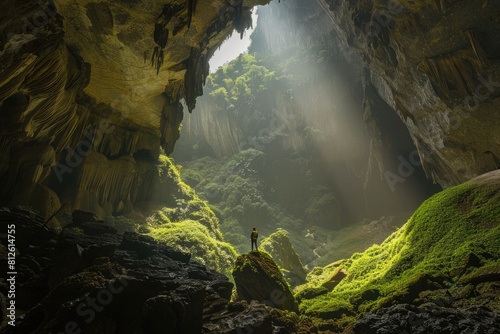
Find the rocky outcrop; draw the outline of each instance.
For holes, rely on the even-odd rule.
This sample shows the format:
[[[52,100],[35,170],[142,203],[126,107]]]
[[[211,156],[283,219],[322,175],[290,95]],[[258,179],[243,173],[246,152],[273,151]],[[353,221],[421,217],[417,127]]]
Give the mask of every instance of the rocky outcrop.
[[[208,71],[208,59],[221,43],[235,29],[240,33],[249,26],[249,15],[252,7],[269,1],[247,0],[234,4],[221,1],[163,1],[94,2],[85,0],[73,2],[51,1],[4,1],[0,18],[0,58],[1,62],[0,101],[0,151],[4,158],[0,166],[0,179],[5,186],[0,193],[0,204],[5,205],[30,205],[46,218],[66,204],[65,210],[81,209],[95,211],[101,216],[130,212],[136,203],[150,199],[156,172],[154,164],[161,149],[171,153],[180,131],[183,109],[179,101],[184,98],[190,112],[194,109],[196,97],[202,94],[202,86]],[[34,199],[44,197],[43,203]]]
[[[463,334],[472,332],[481,333],[500,333],[500,317],[496,314],[487,309],[479,307],[472,307],[464,309],[456,309],[439,305],[432,303],[416,306],[405,304],[401,304],[386,308],[381,309],[375,313],[369,313],[363,316],[360,320],[356,322],[352,328],[352,333],[357,334],[379,334],[402,333],[436,333]]]
[[[250,301],[255,300],[269,305],[275,308],[298,312],[298,306],[285,279],[276,264],[270,256],[262,252],[255,251],[250,253],[240,255],[237,259],[232,273],[236,284],[237,299]]]
[[[464,2],[458,1],[390,1],[386,0],[347,2],[332,0],[319,0],[339,35],[339,42],[349,46],[346,58],[355,50],[360,54],[370,71],[370,80],[381,98],[398,114],[410,132],[427,176],[443,186],[455,185],[488,171],[499,168],[494,159],[500,154],[500,140],[496,134],[499,126],[498,101],[500,95],[498,69],[500,64],[498,57],[500,46],[497,36],[499,32],[498,17],[500,3],[480,0]]]
[[[282,229],[280,229],[261,241],[260,248],[264,250],[270,254],[283,273],[287,281],[291,286],[292,288],[300,284],[304,283],[307,273],[303,265],[290,240],[286,231]]]
[[[18,314],[15,327],[3,327],[1,333],[48,333],[80,330],[85,333],[236,333],[250,330],[254,333],[291,333],[296,331],[288,319],[286,330],[284,325],[285,317],[275,312],[268,306],[255,302],[245,302],[229,303],[233,286],[226,277],[208,269],[204,266],[191,260],[190,255],[156,242],[152,238],[131,232],[120,234],[106,222],[98,219],[95,215],[79,211],[73,212],[73,222],[65,226],[61,234],[57,235],[47,229],[42,218],[25,209],[16,208],[9,210],[0,210],[1,223],[15,224],[17,253],[16,258],[16,307]],[[2,278],[0,292],[5,295],[8,287]],[[0,252],[2,263],[6,261],[4,252]]]
[[[499,291],[500,267],[498,252],[498,227],[500,188],[500,171],[492,171],[461,185],[446,189],[430,198],[421,205],[404,225],[378,245],[374,245],[363,252],[354,254],[348,259],[336,262],[323,268],[317,266],[307,275],[307,283],[295,289],[303,314],[317,316],[337,323],[341,329],[350,323],[360,319],[357,333],[414,332],[418,333],[435,332],[465,333],[477,327],[479,333],[497,327],[499,306],[497,296]]]

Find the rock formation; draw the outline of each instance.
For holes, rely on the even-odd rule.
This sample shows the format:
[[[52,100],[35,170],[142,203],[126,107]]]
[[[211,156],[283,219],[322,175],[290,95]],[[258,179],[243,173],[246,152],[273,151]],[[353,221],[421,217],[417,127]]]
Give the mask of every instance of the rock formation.
[[[288,281],[292,288],[304,282],[307,273],[300,259],[288,237],[288,233],[284,229],[280,229],[261,241],[259,248],[271,255],[273,259],[281,269],[287,281]]]
[[[401,118],[410,132],[427,176],[445,187],[458,184],[497,167],[485,151],[492,151],[498,156],[500,141],[497,134],[499,126],[498,99],[500,95],[498,68],[499,64],[498,57],[500,50],[498,15],[500,4],[496,2],[478,0],[465,2],[455,1],[394,1],[390,0],[347,2],[328,0],[319,2],[330,15],[332,24],[336,28],[341,40],[360,53],[370,72],[370,80],[380,96]]]
[[[65,204],[72,209],[81,208],[109,215],[130,211],[135,203],[150,196],[149,189],[142,181],[156,172],[151,167],[161,149],[172,152],[183,116],[180,99],[184,98],[189,111],[193,110],[208,72],[207,60],[234,28],[240,33],[251,24],[250,9],[269,0],[160,2],[153,0],[131,2],[53,1],[41,2],[8,0],[2,6],[0,44],[1,73],[0,92],[0,150],[4,158],[0,166],[0,178],[4,187],[0,196],[0,203],[8,205],[29,204],[47,218]],[[479,0],[464,2],[444,0],[440,2],[428,0],[422,2],[385,0],[349,2],[333,0],[315,0],[314,5],[320,7],[330,22],[314,28],[325,31],[334,28],[329,42],[339,46],[347,60],[353,60],[358,53],[368,68],[367,83],[401,119],[409,130],[417,150],[412,158],[418,156],[428,177],[445,187],[459,183],[498,167],[500,149],[498,108],[499,84],[498,2]],[[294,16],[304,14],[297,2],[290,1]],[[272,42],[287,43],[281,34]],[[106,170],[113,170],[115,177],[108,178]],[[39,197],[45,198],[43,202],[35,201]],[[117,185],[117,179],[126,181]]]
[[[288,285],[276,264],[270,256],[262,252],[256,251],[241,255],[237,259],[233,271],[233,275],[236,286],[237,300],[244,300],[249,301],[256,300],[275,308],[298,312],[298,306],[292,294]]]
[[[47,218],[65,204],[65,210],[80,208],[97,212],[100,216],[130,212],[134,204],[151,196],[149,179],[154,178],[155,170],[153,165],[161,149],[170,154],[178,137],[184,110],[179,101],[184,98],[190,112],[194,109],[196,97],[202,94],[202,86],[208,71],[208,60],[225,38],[236,28],[241,34],[249,25],[248,17],[252,7],[268,1],[249,0],[232,2],[219,1],[162,1],[148,0],[131,2],[53,1],[27,1],[22,4],[13,0],[4,2],[0,19],[2,30],[0,37],[1,80],[0,85],[0,150],[4,158],[0,167],[0,178],[5,185],[0,196],[0,203],[9,205],[24,204],[31,205]]]
[[[317,316],[332,323],[332,328],[343,328],[359,320],[355,333],[388,333],[395,330],[421,333],[446,331],[450,333],[464,333],[473,328],[479,328],[486,333],[497,326],[499,320],[498,285],[500,269],[498,246],[500,208],[498,202],[500,195],[500,171],[492,171],[463,184],[444,190],[425,201],[406,223],[379,245],[374,245],[362,253],[355,253],[350,258],[336,262],[322,268],[317,266],[307,275],[307,283],[295,289],[302,310],[306,315]],[[394,319],[398,319],[398,327],[391,327]],[[471,314],[476,314],[467,320],[462,319]]]
[[[296,325],[266,305],[255,302],[229,303],[233,286],[225,276],[210,270],[191,259],[190,255],[156,242],[150,237],[130,232],[119,234],[107,222],[100,220],[93,214],[77,211],[73,212],[73,222],[67,225],[58,236],[45,227],[43,218],[25,209],[0,210],[0,221],[16,225],[17,254],[16,259],[16,308],[26,313],[16,319],[16,327],[9,326],[2,329],[2,333],[47,333],[54,332],[110,333],[238,333],[250,330],[254,333],[266,334],[274,331],[285,334],[296,332]],[[8,285],[1,283],[0,292],[5,295]],[[0,252],[4,263],[6,254]]]

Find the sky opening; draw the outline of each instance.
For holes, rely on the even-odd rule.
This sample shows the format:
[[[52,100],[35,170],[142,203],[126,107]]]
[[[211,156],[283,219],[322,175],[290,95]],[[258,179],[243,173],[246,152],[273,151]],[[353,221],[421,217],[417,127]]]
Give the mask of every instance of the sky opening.
[[[257,24],[257,8],[254,8],[252,15],[253,24],[253,28],[246,30],[244,34],[243,39],[240,39],[240,34],[236,32],[233,32],[232,36],[222,44],[222,46],[216,51],[212,57],[209,62],[210,68],[210,72],[213,73],[220,67],[234,59],[238,57],[242,53],[247,52],[251,42],[250,37]]]

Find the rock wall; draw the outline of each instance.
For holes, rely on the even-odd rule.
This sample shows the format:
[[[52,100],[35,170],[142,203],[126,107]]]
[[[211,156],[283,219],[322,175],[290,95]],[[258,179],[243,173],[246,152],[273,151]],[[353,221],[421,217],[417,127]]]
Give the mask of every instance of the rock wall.
[[[334,0],[317,0],[331,18],[332,25],[336,28],[341,40],[359,53],[370,70],[370,78],[378,93],[390,107],[396,111],[409,130],[417,149],[427,176],[443,186],[455,185],[485,172],[499,168],[498,157],[500,153],[500,115],[498,111],[500,91],[499,61],[500,41],[497,36],[500,31],[499,19],[500,3],[491,1],[405,1],[388,0],[346,2]]]
[[[116,1],[9,1],[2,2],[0,45],[1,74],[0,87],[0,151],[3,158],[0,164],[0,178],[4,183],[0,196],[1,205],[23,204],[32,206],[47,218],[63,205],[68,209],[84,208],[105,215],[124,213],[131,210],[136,201],[148,199],[155,176],[155,163],[161,148],[170,154],[179,135],[179,127],[183,117],[183,108],[179,102],[183,97],[190,112],[194,109],[196,97],[202,94],[202,86],[208,71],[208,58],[234,28],[240,33],[251,24],[250,8],[268,1],[250,0],[228,3],[221,1],[163,1],[150,0],[126,2]]]
[[[0,43],[1,76],[0,87],[0,152],[4,158],[0,164],[0,177],[4,185],[0,198],[0,204],[29,204],[47,216],[64,204],[78,209],[84,202],[100,201],[97,209],[106,214],[120,212],[135,200],[124,195],[129,190],[147,198],[147,191],[131,190],[152,171],[138,165],[155,161],[161,148],[170,153],[178,136],[183,113],[179,100],[184,97],[189,111],[193,110],[208,71],[207,60],[233,28],[240,33],[251,24],[250,8],[269,0],[251,0],[228,2],[217,0],[164,1],[148,0],[127,2],[109,1],[8,1],[2,3]],[[315,0],[328,13],[348,59],[358,50],[369,70],[369,79],[382,99],[398,114],[410,132],[427,176],[443,186],[449,186],[500,167],[499,66],[500,42],[498,38],[500,3],[493,1],[432,1],[386,0],[347,2],[335,0]],[[122,189],[115,189],[113,178],[104,177],[99,168],[84,176],[84,166],[93,164],[100,153],[107,161],[104,166],[116,171],[117,179],[126,179]],[[76,195],[91,192],[85,200],[75,201]],[[122,194],[108,196],[103,191]],[[39,198],[51,199],[40,204]]]

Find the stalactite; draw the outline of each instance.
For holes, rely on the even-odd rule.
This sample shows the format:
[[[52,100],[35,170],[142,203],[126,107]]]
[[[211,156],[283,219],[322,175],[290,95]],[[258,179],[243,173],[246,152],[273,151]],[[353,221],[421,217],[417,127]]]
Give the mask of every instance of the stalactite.
[[[167,26],[170,22],[176,13],[180,10],[180,6],[175,6],[164,5],[162,11],[159,15],[155,24],[153,38],[157,46],[154,47],[153,52],[151,58],[151,64],[156,70],[158,76],[160,69],[164,62],[164,50],[167,45],[169,37],[169,30]],[[145,61],[147,59],[145,51],[144,57]],[[174,28],[174,37],[176,33],[177,33]]]
[[[74,209],[78,208],[94,212],[104,216],[113,213],[120,202],[125,203],[126,208],[131,206],[130,194],[134,180],[137,176],[137,171],[135,167],[135,160],[130,156],[125,156],[115,160],[109,160],[104,156],[95,152],[91,152],[85,159],[78,173],[77,182],[77,191],[74,204]]]
[[[160,121],[161,137],[161,144],[167,154],[173,153],[174,145],[180,135],[179,127],[183,119],[183,108],[181,102],[172,102],[174,103],[167,102],[164,107],[162,112],[162,116]]]
[[[195,107],[196,101],[196,97],[203,95],[203,87],[204,75],[205,71],[203,63],[203,57],[201,51],[195,48],[191,48],[191,51],[184,80],[184,96],[189,112],[191,112]]]
[[[450,54],[442,55],[432,58],[427,59],[419,65],[419,69],[423,72],[428,75],[437,93],[441,96],[451,100],[453,97],[453,91],[457,91],[463,99],[464,98],[476,94],[475,90],[478,84],[478,78],[481,73],[481,65],[474,52],[469,49],[463,49]]]
[[[235,13],[233,21],[233,24],[236,31],[240,34],[240,35],[241,40],[246,29],[252,28],[253,23],[252,19],[252,15],[251,8],[243,7],[241,3],[240,5],[235,7]]]
[[[487,62],[487,57],[484,51],[484,50],[480,44],[476,32],[472,30],[466,30],[464,33],[468,38],[470,42],[472,50],[473,50],[477,58],[481,65],[481,66],[485,66]]]
[[[187,24],[189,29],[192,21],[192,18],[195,13],[196,6],[197,2],[197,0],[187,0],[188,12],[188,19]]]
[[[168,41],[168,37],[169,31],[166,27],[166,26],[162,24],[156,23],[155,25],[154,36],[154,40],[159,46],[162,49],[166,47]]]

